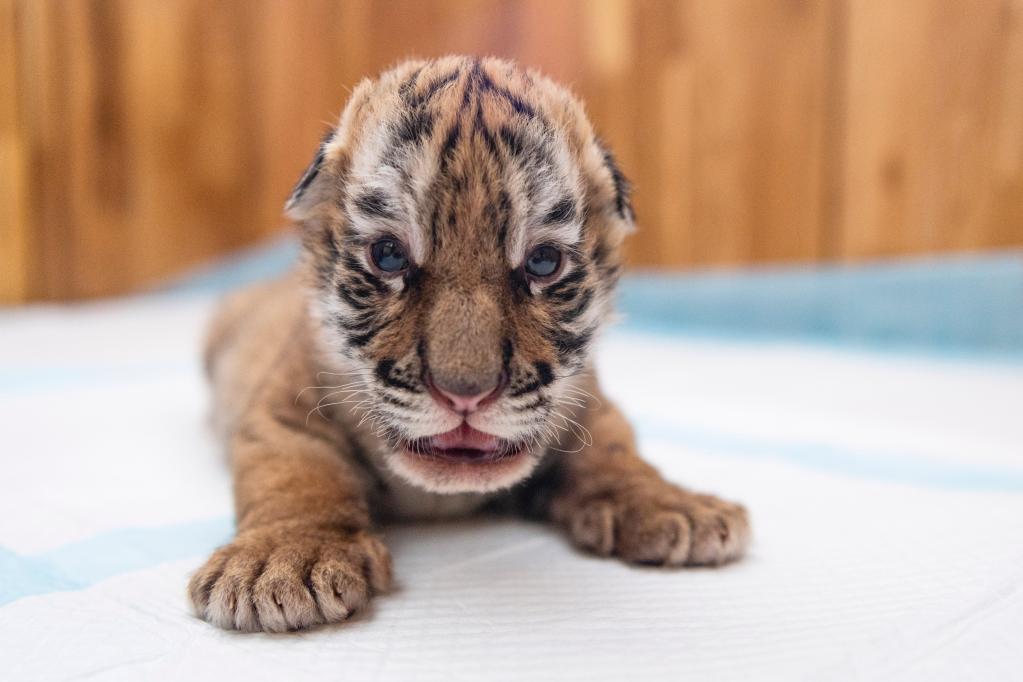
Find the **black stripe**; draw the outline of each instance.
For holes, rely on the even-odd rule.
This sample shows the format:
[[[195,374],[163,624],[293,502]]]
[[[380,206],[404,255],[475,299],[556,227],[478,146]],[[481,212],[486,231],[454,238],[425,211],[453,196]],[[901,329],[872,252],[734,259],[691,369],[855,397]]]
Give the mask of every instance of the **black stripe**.
[[[502,87],[496,86],[493,91],[510,104],[515,112],[528,118],[536,118],[536,111],[519,96]]]
[[[421,391],[418,387],[391,376],[391,374],[396,362],[393,358],[386,358],[378,363],[375,373],[379,380],[386,385],[410,392],[417,393]]]
[[[438,92],[445,87],[458,79],[460,72],[459,68],[430,82],[421,93],[412,93],[408,98],[406,103],[410,106],[421,106],[431,101]]]
[[[541,383],[537,380],[534,379],[521,386],[521,387],[509,393],[509,397],[514,398],[534,392],[541,388]]]
[[[319,232],[309,231],[303,233],[303,241],[310,245],[310,250],[315,254],[315,238],[318,238],[319,246],[324,253],[315,259],[314,266],[320,286],[324,288],[329,287],[335,271],[336,264],[340,257],[340,253],[334,233],[329,227],[322,227]]]
[[[325,147],[335,133],[335,129],[331,128],[323,136],[314,158],[294,187],[285,205],[286,209],[289,209],[302,198],[308,188],[317,177],[321,169],[325,154]]]
[[[345,282],[340,282],[337,288],[339,296],[351,307],[359,311],[363,311],[368,309],[372,306],[369,302],[361,298],[356,297],[350,286]]]
[[[545,293],[548,298],[553,297],[581,282],[587,275],[587,269],[577,266],[574,270],[558,281],[546,288]]]
[[[553,330],[549,337],[551,342],[555,345],[559,358],[566,359],[578,353],[589,344],[595,332],[595,328],[591,328],[577,334],[567,330],[561,329]]]
[[[355,285],[357,286],[351,286],[350,290],[352,294],[360,298],[367,298],[373,294],[373,290],[365,286]]]
[[[554,224],[571,222],[576,216],[576,208],[574,200],[569,197],[565,197],[552,207],[543,220],[543,224]]]
[[[513,269],[509,273],[509,281],[515,301],[520,303],[532,294],[523,267]]]
[[[572,323],[582,315],[589,306],[593,297],[593,289],[585,289],[577,305],[571,310],[561,316],[560,321],[564,323]]]
[[[347,337],[347,340],[350,345],[357,348],[365,347],[372,339],[376,337],[378,331],[377,329],[373,329],[364,333],[351,335]]]
[[[512,357],[514,353],[514,346],[510,338],[505,337],[502,342],[502,366],[506,373],[506,377],[509,370]]]
[[[374,190],[361,195],[354,200],[355,206],[365,215],[372,218],[391,219],[397,218],[390,207],[386,197],[380,191]]]
[[[441,218],[441,205],[439,199],[434,205],[430,221],[431,247],[436,248],[439,236],[439,222]]]
[[[483,117],[481,104],[477,102],[474,120],[474,132],[478,134],[483,140],[491,156],[496,158],[500,156],[497,140],[493,133],[487,126]]]
[[[421,108],[414,108],[404,113],[394,128],[394,132],[400,145],[413,143],[418,144],[424,140],[432,133],[435,120],[433,113]]]
[[[482,92],[487,92],[492,93],[503,99],[509,104],[516,113],[533,119],[536,115],[535,110],[518,95],[505,88],[494,83],[487,73],[483,70],[481,66],[474,65],[472,74],[475,78],[476,87]]]
[[[507,126],[502,126],[499,132],[499,137],[512,155],[518,157],[522,155],[524,150],[524,146],[521,134],[517,131],[513,130]]]
[[[371,273],[361,268],[353,272],[353,275],[357,277],[363,283],[371,287],[380,294],[390,293],[388,287],[384,284],[382,280]]]
[[[365,283],[380,293],[387,293],[389,290],[382,280],[368,271],[354,254],[347,252],[342,255],[342,261],[347,271],[353,275],[358,277]]]
[[[538,379],[544,387],[545,386],[551,384],[555,378],[551,367],[549,363],[542,361],[535,361],[534,366],[538,375]]]
[[[461,121],[456,119],[445,139],[440,152],[440,162],[441,172],[445,171],[452,155],[461,133]]]
[[[327,251],[328,256],[332,263],[340,259],[340,251],[335,234],[331,229],[328,228],[323,230],[322,241],[323,245]]]
[[[410,96],[414,94],[414,88],[422,71],[423,67],[419,67],[412,73],[410,77],[403,82],[399,88],[399,92],[403,100],[408,103]]]
[[[451,228],[453,235],[458,222],[458,206],[453,200],[448,206],[447,225]]]
[[[382,401],[386,403],[408,409],[411,408],[411,404],[407,402],[391,396],[385,393],[384,392],[381,396]]]
[[[365,346],[384,330],[388,326],[392,323],[393,319],[389,319],[359,334],[349,335],[348,340],[351,345],[360,348]]]
[[[421,366],[421,371],[425,374],[428,365],[427,360],[427,351],[425,338],[421,337],[417,342],[416,350]]]
[[[472,61],[472,66],[469,72],[469,82],[473,84],[473,86],[482,89],[487,88],[486,83],[490,82],[490,78],[483,69],[481,58],[475,57]]]
[[[375,320],[375,314],[371,312],[367,313],[360,313],[353,316],[348,316],[341,314],[337,314],[335,318],[336,325],[341,331],[348,332],[363,332],[370,327]]]
[[[548,293],[546,297],[552,302],[564,304],[574,301],[580,292],[580,288],[571,288],[569,289],[561,290],[557,291],[552,294]]]
[[[537,361],[533,364],[536,371],[536,377],[509,393],[509,397],[519,397],[538,390],[543,387],[548,385],[553,382],[554,376],[551,367],[548,363],[541,361]]]
[[[474,80],[470,72],[470,76],[466,80],[464,88],[460,110],[463,111],[469,107],[472,97],[472,93],[475,91]]]
[[[498,244],[502,252],[506,248],[507,235],[510,227],[511,217],[511,201],[508,193],[505,189],[501,189],[499,194],[497,210],[499,215],[498,232]]]
[[[407,269],[404,277],[405,285],[400,293],[404,296],[411,297],[418,295],[422,284],[424,275],[422,268],[413,266]]]
[[[533,402],[526,405],[514,408],[514,411],[519,412],[526,412],[533,411],[543,406],[548,403],[548,399],[544,396],[540,396]]]
[[[598,145],[602,150],[605,165],[611,175],[615,196],[615,203],[616,211],[622,219],[629,220],[633,220],[633,213],[629,198],[629,183],[620,169],[615,158],[610,150],[598,141]]]

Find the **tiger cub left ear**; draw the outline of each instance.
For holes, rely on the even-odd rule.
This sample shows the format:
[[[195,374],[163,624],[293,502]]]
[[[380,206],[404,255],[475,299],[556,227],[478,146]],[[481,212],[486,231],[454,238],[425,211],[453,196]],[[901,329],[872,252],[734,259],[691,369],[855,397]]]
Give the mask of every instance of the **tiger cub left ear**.
[[[327,146],[336,132],[336,128],[330,128],[322,139],[315,156],[294,187],[285,204],[285,212],[294,219],[300,219],[306,216],[309,211],[320,199],[320,193],[315,186],[320,177],[325,157]]]

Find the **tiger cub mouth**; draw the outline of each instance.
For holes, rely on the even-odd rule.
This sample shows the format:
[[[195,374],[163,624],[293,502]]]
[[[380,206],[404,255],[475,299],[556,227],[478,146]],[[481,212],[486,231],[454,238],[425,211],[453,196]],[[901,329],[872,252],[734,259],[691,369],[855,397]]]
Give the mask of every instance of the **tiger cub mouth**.
[[[515,457],[525,451],[527,443],[507,440],[474,428],[464,421],[460,426],[446,432],[405,442],[404,449],[410,455],[445,461],[485,464]]]

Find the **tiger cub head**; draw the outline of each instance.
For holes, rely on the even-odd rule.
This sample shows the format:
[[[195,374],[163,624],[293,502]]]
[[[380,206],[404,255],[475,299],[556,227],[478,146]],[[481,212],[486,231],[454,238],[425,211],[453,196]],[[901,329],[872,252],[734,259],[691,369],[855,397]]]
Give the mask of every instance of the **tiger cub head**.
[[[570,412],[580,401],[572,382],[586,367],[592,340],[609,315],[619,270],[620,245],[633,220],[626,181],[596,135],[579,102],[567,90],[543,76],[500,59],[448,58],[405,63],[356,88],[335,129],[331,130],[287,203],[287,212],[301,226],[312,293],[312,311],[320,326],[320,341],[329,357],[357,378],[354,403],[375,426],[386,447],[386,464],[409,482],[435,492],[491,491],[524,479],[568,425]]]

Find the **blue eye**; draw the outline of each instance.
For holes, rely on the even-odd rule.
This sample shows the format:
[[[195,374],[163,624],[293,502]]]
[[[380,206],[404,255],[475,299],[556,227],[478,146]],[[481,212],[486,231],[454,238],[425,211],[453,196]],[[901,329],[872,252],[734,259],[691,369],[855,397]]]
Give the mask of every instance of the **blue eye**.
[[[374,265],[385,273],[399,273],[408,267],[409,261],[404,248],[399,242],[393,239],[381,239],[372,244],[370,250],[372,260]]]
[[[534,248],[530,253],[525,264],[525,269],[528,274],[537,278],[546,278],[551,276],[558,271],[561,263],[561,252],[553,246],[546,244]]]

